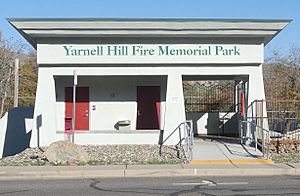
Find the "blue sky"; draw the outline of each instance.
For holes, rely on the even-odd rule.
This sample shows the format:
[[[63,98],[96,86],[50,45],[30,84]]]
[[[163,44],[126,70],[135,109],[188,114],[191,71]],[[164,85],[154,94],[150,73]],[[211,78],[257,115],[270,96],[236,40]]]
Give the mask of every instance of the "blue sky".
[[[17,18],[75,18],[85,17],[100,18],[218,18],[241,19],[291,19],[294,21],[270,43],[266,48],[267,55],[272,49],[280,49],[285,53],[291,47],[300,47],[300,0],[1,0],[0,19],[0,29],[6,37],[13,37],[16,39],[22,39],[20,35],[10,26],[5,19],[10,17]]]

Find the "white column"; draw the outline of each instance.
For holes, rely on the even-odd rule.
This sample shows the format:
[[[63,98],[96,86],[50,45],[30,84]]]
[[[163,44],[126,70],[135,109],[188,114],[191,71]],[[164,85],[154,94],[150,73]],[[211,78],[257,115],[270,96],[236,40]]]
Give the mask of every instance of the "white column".
[[[55,114],[56,116],[56,109],[55,105],[56,103],[55,82],[52,74],[50,70],[46,68],[39,68],[38,75],[38,83],[36,94],[35,108],[34,113],[33,126],[30,144],[30,147],[45,146],[50,144],[56,140],[56,132],[57,130]]]
[[[183,122],[186,120],[185,112],[184,99],[183,90],[182,79],[182,75],[178,73],[172,73],[168,75],[167,83],[166,104],[165,118],[164,133],[164,137],[163,135],[164,140]],[[177,130],[166,142],[165,144],[168,145],[173,145],[178,143],[179,141],[179,134]]]
[[[253,101],[258,100],[265,100],[264,82],[263,79],[262,65],[260,65],[260,66],[249,74],[249,93],[248,104],[250,105]],[[266,117],[267,117],[266,103],[264,101],[263,103],[263,116]],[[265,128],[268,129],[268,124],[267,119],[264,119],[263,123]],[[248,110],[248,117],[252,117],[252,113],[251,110],[252,109]],[[251,137],[251,134],[249,129],[246,136]],[[253,107],[255,114],[255,104]]]

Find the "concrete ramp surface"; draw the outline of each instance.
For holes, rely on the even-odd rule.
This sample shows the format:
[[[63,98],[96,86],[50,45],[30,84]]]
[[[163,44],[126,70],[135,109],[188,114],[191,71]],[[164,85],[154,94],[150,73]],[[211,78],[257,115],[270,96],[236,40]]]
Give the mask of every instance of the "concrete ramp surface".
[[[190,161],[191,164],[240,164],[263,163],[271,163],[272,161],[264,158],[262,153],[259,149],[255,150],[255,148],[247,145],[243,145],[239,143],[239,140],[231,140],[219,138],[218,139],[214,138],[215,139],[208,138],[202,139],[204,138],[195,138],[193,146],[193,160]]]

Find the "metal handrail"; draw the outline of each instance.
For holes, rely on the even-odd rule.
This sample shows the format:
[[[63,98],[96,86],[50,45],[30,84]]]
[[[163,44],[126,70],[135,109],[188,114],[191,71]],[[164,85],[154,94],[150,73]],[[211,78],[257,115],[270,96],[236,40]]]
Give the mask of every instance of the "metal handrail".
[[[254,103],[261,102],[266,102],[266,100],[260,99],[256,99],[250,103],[247,107],[246,109],[250,109],[248,108],[253,107]]]
[[[193,134],[194,136],[193,129],[193,124],[192,120],[186,120],[178,125],[167,138],[163,140],[163,141],[160,145],[160,149],[159,151],[161,155],[161,151],[162,147],[168,139],[178,131],[179,141],[175,146],[182,146],[183,141],[185,141],[184,150],[188,160],[192,159],[193,143]],[[181,128],[183,124],[184,132],[184,137],[182,137]]]
[[[241,139],[249,139],[255,143],[255,147],[256,151],[257,149],[258,144],[262,149],[263,156],[267,158],[268,160],[270,157],[269,153],[270,137],[270,132],[269,130],[264,128],[264,127],[259,126],[255,123],[247,120],[243,120],[241,124],[248,123],[251,125],[255,126],[256,131],[255,129],[254,139],[250,137],[241,137]],[[258,141],[258,132],[257,130],[258,128],[262,130],[264,132],[261,134],[266,134],[266,143],[264,139],[262,142],[262,144],[261,145]]]
[[[221,119],[225,118],[225,116],[229,115],[227,114],[234,112],[232,111],[228,111],[221,117],[219,118]],[[233,104],[233,106],[234,108],[240,104]]]
[[[184,122],[185,126],[184,127],[184,132],[185,136],[184,134],[185,145],[185,149],[184,149],[186,153],[187,159],[191,160],[193,157],[193,139],[194,135],[193,130],[193,122],[192,120],[188,120]]]

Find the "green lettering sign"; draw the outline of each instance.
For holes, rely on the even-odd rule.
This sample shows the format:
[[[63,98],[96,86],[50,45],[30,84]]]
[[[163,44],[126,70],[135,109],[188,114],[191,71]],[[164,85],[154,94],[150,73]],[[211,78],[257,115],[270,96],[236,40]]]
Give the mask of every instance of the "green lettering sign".
[[[63,45],[64,52],[65,56],[134,56],[156,56],[154,55],[161,56],[241,56],[241,51],[238,46],[226,45],[190,45],[192,46],[186,45],[182,46],[172,45],[96,45],[80,47],[81,46],[67,45]]]

